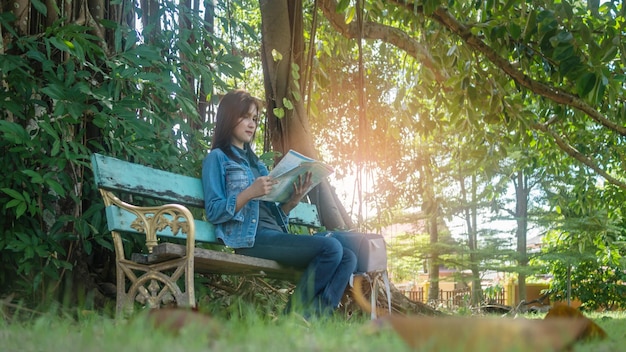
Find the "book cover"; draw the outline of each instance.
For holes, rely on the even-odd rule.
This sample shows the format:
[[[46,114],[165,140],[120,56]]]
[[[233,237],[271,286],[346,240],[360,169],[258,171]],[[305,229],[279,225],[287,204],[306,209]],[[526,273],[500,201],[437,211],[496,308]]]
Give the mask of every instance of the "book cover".
[[[297,181],[299,176],[303,175],[307,172],[311,172],[311,186],[304,192],[307,193],[329,175],[334,172],[333,168],[321,162],[305,156],[293,150],[289,150],[274,168],[270,171],[269,176],[273,178],[277,182],[270,193],[257,199],[261,200],[277,202],[281,203],[289,200],[294,190],[293,185]]]

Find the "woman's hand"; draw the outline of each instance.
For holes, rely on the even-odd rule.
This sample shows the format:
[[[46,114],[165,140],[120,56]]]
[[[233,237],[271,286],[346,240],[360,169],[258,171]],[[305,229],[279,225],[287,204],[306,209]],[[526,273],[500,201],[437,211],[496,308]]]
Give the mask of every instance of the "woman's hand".
[[[236,211],[239,211],[246,203],[252,199],[260,197],[266,195],[270,193],[273,187],[277,182],[268,176],[262,176],[255,179],[253,183],[245,189],[237,196],[236,203]]]
[[[304,175],[300,175],[297,181],[293,184],[294,191],[291,197],[289,202],[294,202],[295,204],[299,203],[302,198],[306,195],[306,192],[312,183],[312,173],[307,171]]]
[[[251,198],[255,198],[269,194],[272,190],[273,187],[277,182],[268,176],[261,176],[256,178],[252,184],[248,188],[250,191]]]
[[[285,213],[289,213],[293,208],[295,208],[300,201],[305,195],[312,183],[312,173],[308,172],[303,175],[300,175],[297,180],[293,185],[294,192],[292,194],[289,200],[281,205]]]

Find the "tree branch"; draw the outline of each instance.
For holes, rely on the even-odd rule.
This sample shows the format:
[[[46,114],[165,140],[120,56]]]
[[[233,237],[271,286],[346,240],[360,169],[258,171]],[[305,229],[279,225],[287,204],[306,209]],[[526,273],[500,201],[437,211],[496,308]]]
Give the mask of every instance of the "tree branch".
[[[363,39],[378,40],[391,44],[415,58],[423,65],[433,72],[438,83],[443,84],[449,77],[445,72],[441,72],[435,64],[433,59],[428,49],[415,40],[405,32],[396,28],[369,21],[363,22]],[[333,27],[338,30],[340,34],[349,39],[359,39],[359,31],[358,24],[355,22],[348,24],[345,21],[344,15],[335,11],[337,4],[336,0],[321,0],[319,4],[320,8],[325,16]]]
[[[601,125],[626,137],[626,126],[622,126],[611,121],[605,117],[598,111],[575,95],[558,88],[534,80],[516,68],[508,61],[499,56],[495,51],[476,36],[472,34],[469,28],[458,21],[443,7],[439,7],[433,14],[432,18],[436,20],[458,36],[462,38],[464,42],[474,49],[480,52],[494,64],[502,70],[518,84],[529,89],[533,92],[549,99],[557,103],[570,106],[585,113],[595,121]]]
[[[547,124],[541,124],[535,123],[530,127],[541,131],[551,136],[555,141],[561,150],[562,150],[572,157],[590,168],[603,177],[608,181],[626,191],[626,183],[612,176],[602,169],[588,157],[583,154],[568,143],[554,131],[548,128]]]

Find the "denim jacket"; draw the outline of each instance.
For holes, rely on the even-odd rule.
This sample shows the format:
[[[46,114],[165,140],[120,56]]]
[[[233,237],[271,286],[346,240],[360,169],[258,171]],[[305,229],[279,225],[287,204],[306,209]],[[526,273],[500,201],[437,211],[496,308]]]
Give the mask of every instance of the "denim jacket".
[[[237,161],[230,159],[222,150],[215,148],[204,158],[202,165],[202,182],[204,195],[206,216],[208,221],[215,225],[216,237],[224,242],[224,244],[232,248],[248,248],[253,246],[259,220],[259,201],[253,199],[246,203],[239,211],[235,212],[237,195],[254,182],[254,175],[247,160]],[[270,207],[273,214],[276,214],[277,222],[286,232],[288,217],[277,204],[272,203]],[[268,169],[260,162],[259,169],[261,175],[268,175]],[[239,155],[237,151],[233,149],[234,154]]]

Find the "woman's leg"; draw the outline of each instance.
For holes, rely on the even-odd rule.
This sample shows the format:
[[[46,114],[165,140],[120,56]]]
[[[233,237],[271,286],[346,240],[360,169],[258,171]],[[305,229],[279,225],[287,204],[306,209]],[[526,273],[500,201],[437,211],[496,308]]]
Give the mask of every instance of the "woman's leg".
[[[240,248],[235,251],[240,254],[275,260],[287,265],[305,269],[294,293],[291,304],[295,306],[310,307],[316,312],[331,310],[337,307],[352,274],[356,268],[356,256],[351,252],[347,253],[337,239],[320,234],[314,236],[302,235],[294,235],[272,230],[260,230],[257,234],[253,248]]]
[[[323,293],[323,298],[333,309],[338,307],[343,295],[352,275],[356,272],[357,262],[356,254],[351,249],[344,248],[342,259],[334,274]]]

